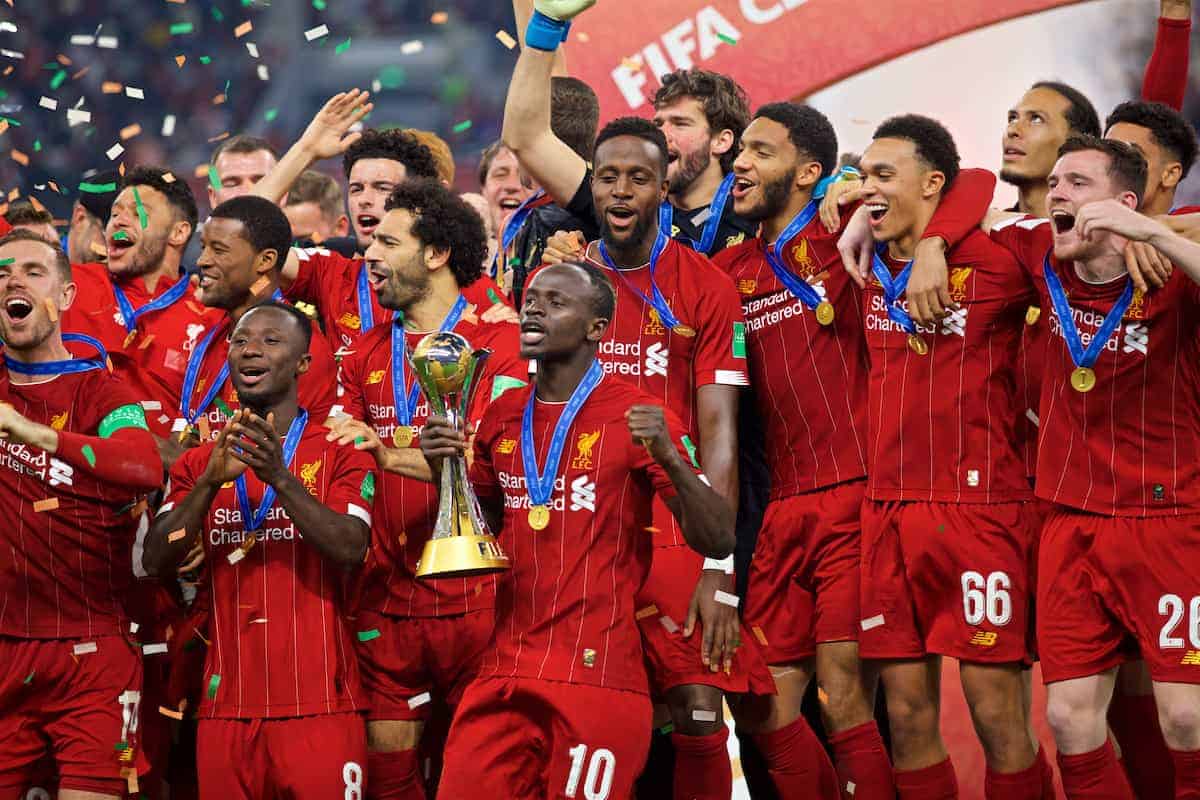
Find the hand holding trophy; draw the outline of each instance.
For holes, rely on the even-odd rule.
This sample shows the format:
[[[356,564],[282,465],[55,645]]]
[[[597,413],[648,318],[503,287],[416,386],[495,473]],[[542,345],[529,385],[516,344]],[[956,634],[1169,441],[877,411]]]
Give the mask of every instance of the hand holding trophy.
[[[440,474],[439,511],[433,534],[425,545],[417,571],[417,578],[427,579],[472,576],[510,569],[510,561],[500,548],[481,513],[478,500],[468,481],[466,460],[461,453],[444,457]],[[446,331],[432,333],[422,339],[413,351],[412,364],[418,382],[428,401],[431,415],[445,417],[456,430],[465,433],[468,411],[483,363],[490,354],[487,350],[472,351],[468,340],[455,333]]]

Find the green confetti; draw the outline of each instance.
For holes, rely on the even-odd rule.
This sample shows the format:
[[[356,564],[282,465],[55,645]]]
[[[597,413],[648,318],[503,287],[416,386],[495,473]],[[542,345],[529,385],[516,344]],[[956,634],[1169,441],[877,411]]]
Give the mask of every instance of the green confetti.
[[[723,42],[730,45],[737,45],[737,40],[727,35],[718,33],[717,37]]]
[[[143,230],[147,228],[148,224],[148,217],[136,185],[133,189],[133,193],[140,225]]]
[[[181,35],[193,33],[193,24],[189,22],[188,22],[170,24],[169,31],[170,35]]]
[[[372,629],[370,630],[357,632],[357,637],[360,642],[368,642],[381,637],[381,632],[377,629]]]
[[[394,89],[403,85],[406,79],[406,75],[403,68],[389,65],[383,68],[380,73],[378,79],[382,87],[386,89]]]
[[[24,678],[23,684],[27,685],[31,684],[32,681],[36,672],[36,670],[30,672],[29,675]]]
[[[265,121],[270,122],[274,121],[277,117],[279,112],[277,108],[273,108],[265,110],[264,117]]]
[[[351,44],[351,38],[348,37],[345,41],[339,44],[335,48],[335,54],[339,55],[344,53],[350,48]]]
[[[15,263],[15,258],[13,257],[8,258],[0,259],[0,266],[7,266]]]
[[[42,149],[42,145],[39,139],[35,139],[33,146],[34,152],[40,152]]]
[[[117,742],[114,746],[114,750],[119,752],[124,751],[130,749],[130,743],[122,741],[123,742]]]
[[[2,120],[10,125],[18,127],[22,124],[18,121],[10,117],[0,116],[0,120]]]
[[[81,449],[81,451],[90,466],[94,468],[96,463],[96,457],[94,451],[90,445],[84,445]]]
[[[365,442],[365,437],[359,436],[354,438],[354,442],[357,446],[357,444],[361,444]]]
[[[59,70],[52,78],[49,85],[52,90],[57,90],[62,85],[67,76],[66,70]]]
[[[668,723],[657,730],[658,732],[663,735],[671,734],[674,730],[673,723]]]
[[[218,8],[214,7],[212,9],[212,15],[215,21],[220,22],[224,21],[224,15]]]
[[[207,55],[203,55],[198,58],[200,63],[206,65],[211,63],[211,57]]]
[[[372,502],[375,495],[376,487],[374,473],[369,472],[364,478],[360,486],[360,495],[366,502]]]
[[[452,129],[454,133],[462,133],[470,129],[472,125],[472,120],[465,120],[465,121],[455,124]]]
[[[313,8],[319,11],[324,11],[327,7],[327,3],[323,0],[313,0],[312,3]]]
[[[208,697],[211,699],[215,698],[219,686],[221,681],[221,676],[218,674],[213,674],[210,679],[208,687]]]
[[[99,194],[113,192],[117,191],[117,182],[102,183],[104,184],[85,182],[80,183],[78,188],[82,192]]]
[[[128,234],[124,231],[118,231],[112,235],[113,240],[118,241],[129,240]]]
[[[218,174],[214,166],[210,164],[208,168],[208,177],[211,188],[216,192],[220,192],[221,188],[221,182]]]

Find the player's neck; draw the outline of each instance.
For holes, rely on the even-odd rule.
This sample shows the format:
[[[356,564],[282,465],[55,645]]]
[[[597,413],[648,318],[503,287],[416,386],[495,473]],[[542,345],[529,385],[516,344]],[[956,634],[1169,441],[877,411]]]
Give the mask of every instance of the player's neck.
[[[811,191],[794,191],[789,196],[789,200],[787,206],[777,214],[763,221],[761,227],[761,236],[763,241],[767,243],[774,243],[794,218],[807,206],[811,199]]]
[[[57,330],[43,341],[31,347],[23,349],[17,349],[10,346],[5,347],[5,355],[9,358],[27,364],[32,364],[68,360],[72,358],[72,354],[68,351],[62,341],[61,332]],[[28,384],[45,382],[49,376],[23,373],[9,370],[9,381],[14,384]]]
[[[1139,210],[1144,215],[1153,217],[1169,214],[1174,205],[1175,199],[1175,189],[1156,192],[1154,196],[1148,199]]]
[[[1128,273],[1123,253],[1119,252],[1110,252],[1085,260],[1078,260],[1074,262],[1074,268],[1076,273],[1081,279],[1090,284],[1106,284]]]
[[[235,325],[246,312],[255,306],[270,299],[278,288],[278,280],[274,272],[262,276],[268,283],[257,293],[248,291],[246,296],[240,304],[226,312],[232,325]]]
[[[1030,181],[1019,186],[1018,193],[1018,211],[1036,217],[1046,217],[1046,200],[1048,193],[1048,186],[1045,180],[1039,181]]]
[[[534,378],[537,399],[547,402],[567,402],[595,359],[595,346],[584,346],[568,356],[550,361],[540,359]]]
[[[291,424],[300,411],[296,392],[294,387],[286,397],[276,402],[263,402],[260,407],[247,404],[247,408],[255,414],[265,420],[272,414],[274,415],[274,428],[281,438],[285,436]]]
[[[696,209],[711,203],[724,177],[719,158],[713,158],[703,172],[687,187],[682,191],[668,195],[670,202],[681,210],[688,211]]]
[[[634,243],[627,247],[619,246],[605,240],[605,247],[613,263],[620,268],[637,268],[649,262],[652,249],[658,234],[657,220],[654,225],[647,230],[643,241]]]
[[[460,289],[447,268],[435,274],[429,294],[403,311],[404,328],[409,331],[418,332],[437,331],[460,295]],[[439,280],[440,272],[446,272],[449,280]]]
[[[163,258],[153,270],[141,276],[146,290],[150,294],[154,294],[160,282],[165,282],[173,285],[180,277],[181,252],[168,248],[164,253]]]
[[[937,207],[937,202],[922,203],[917,210],[913,223],[907,231],[888,243],[888,252],[891,257],[903,261],[911,260],[914,256],[916,246],[920,241]]]

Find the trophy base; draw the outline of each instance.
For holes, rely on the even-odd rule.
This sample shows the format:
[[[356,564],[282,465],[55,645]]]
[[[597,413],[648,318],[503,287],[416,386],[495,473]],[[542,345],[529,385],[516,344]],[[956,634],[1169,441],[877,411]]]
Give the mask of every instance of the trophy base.
[[[504,571],[511,568],[510,560],[499,547],[495,537],[487,535],[461,535],[431,539],[425,544],[416,574],[417,579],[430,579],[468,577]]]

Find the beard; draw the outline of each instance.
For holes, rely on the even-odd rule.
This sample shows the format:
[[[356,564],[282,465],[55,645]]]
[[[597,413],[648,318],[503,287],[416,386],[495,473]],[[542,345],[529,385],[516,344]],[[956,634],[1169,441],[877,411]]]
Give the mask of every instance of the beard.
[[[627,240],[623,241],[616,240],[612,231],[608,224],[606,216],[601,215],[599,226],[601,237],[607,248],[622,250],[635,247],[645,242],[651,228],[657,220],[658,209],[654,208],[649,214],[638,216]]]
[[[999,178],[1004,182],[1019,188],[1034,184],[1040,181],[1044,182],[1046,178],[1034,178],[1014,171],[1010,169],[1001,169],[999,173]]]
[[[787,206],[795,179],[797,170],[793,168],[775,180],[761,184],[762,199],[758,205],[746,211],[742,216],[750,221],[759,222],[776,216],[784,210]]]
[[[158,236],[148,236],[142,239],[138,247],[139,251],[132,260],[126,274],[132,277],[139,277],[153,272],[163,261],[167,247],[167,237],[165,233]]]
[[[406,266],[393,269],[388,279],[383,285],[378,297],[380,304],[386,308],[403,312],[430,295],[432,279],[427,269],[422,255],[418,254]],[[416,274],[417,278],[409,277]]]
[[[676,168],[674,176],[670,179],[669,190],[670,194],[678,194],[686,191],[708,167],[712,159],[712,155],[705,147],[687,155],[680,154],[676,162]]]

